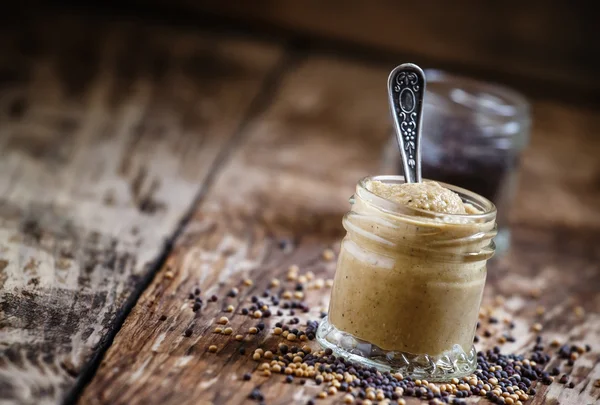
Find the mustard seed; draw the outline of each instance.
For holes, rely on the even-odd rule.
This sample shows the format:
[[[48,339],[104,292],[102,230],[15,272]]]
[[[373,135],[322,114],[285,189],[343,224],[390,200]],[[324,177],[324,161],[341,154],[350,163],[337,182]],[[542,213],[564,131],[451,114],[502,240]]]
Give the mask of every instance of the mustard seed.
[[[223,316],[222,318],[221,316],[217,322],[218,324],[225,325],[229,322],[229,319],[227,317]]]
[[[242,341],[244,337],[243,335],[239,334],[234,336],[235,340],[240,341]]]
[[[230,312],[230,313],[234,311],[234,309],[235,309],[233,305],[229,305],[223,310],[226,312]]]
[[[226,335],[231,335],[233,333],[233,329],[230,327],[228,327],[224,329],[223,332]]]
[[[541,290],[538,288],[532,288],[529,292],[530,297],[535,298],[539,298],[541,295]]]
[[[248,333],[252,334],[256,334],[258,333],[258,329],[255,327],[251,327],[248,329]]]
[[[208,349],[209,352],[213,353],[217,352],[218,348],[216,345],[210,345]]]
[[[335,254],[333,250],[328,248],[329,249],[325,249],[322,253],[322,258],[326,261],[331,261],[335,258]]]

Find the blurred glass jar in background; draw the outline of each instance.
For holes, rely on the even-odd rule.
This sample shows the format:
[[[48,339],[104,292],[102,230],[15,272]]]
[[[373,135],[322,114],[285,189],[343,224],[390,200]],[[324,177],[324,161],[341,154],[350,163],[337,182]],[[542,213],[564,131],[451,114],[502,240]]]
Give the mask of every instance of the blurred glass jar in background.
[[[529,139],[530,121],[529,105],[525,97],[511,89],[494,84],[454,75],[437,70],[426,70],[427,87],[424,102],[422,144],[422,178],[436,180],[462,187],[488,198],[497,206],[498,235],[495,239],[498,255],[507,250],[510,244],[510,234],[508,219],[515,190],[520,156]],[[402,174],[402,166],[394,133],[386,148],[384,162],[384,171],[394,174]]]

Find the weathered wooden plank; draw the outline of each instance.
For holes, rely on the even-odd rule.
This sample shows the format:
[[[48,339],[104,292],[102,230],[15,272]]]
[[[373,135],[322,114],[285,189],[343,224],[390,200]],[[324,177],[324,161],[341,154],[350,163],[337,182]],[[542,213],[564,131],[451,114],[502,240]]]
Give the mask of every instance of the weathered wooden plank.
[[[215,182],[163,268],[132,311],[80,402],[87,404],[235,404],[244,402],[252,389],[259,384],[268,404],[304,403],[323,389],[312,382],[283,384],[283,376],[262,377],[256,372],[250,381],[242,381],[242,375],[258,366],[250,357],[256,346],[273,351],[281,340],[270,333],[276,321],[299,317],[303,326],[307,318],[317,319],[327,304],[329,289],[309,289],[305,293],[311,312],[265,318],[266,329],[255,336],[245,333],[260,321],[240,314],[241,309],[250,305],[250,296],[262,294],[274,276],[284,281],[289,265],[298,264],[301,273],[313,272],[317,278],[331,279],[336,263],[322,259],[323,248],[336,247],[342,234],[341,217],[348,208],[347,200],[358,178],[379,171],[381,151],[390,131],[384,85],[388,70],[351,64],[346,61],[312,56],[286,76],[273,104],[265,114],[255,120],[232,159]],[[566,222],[559,217],[549,220],[549,228],[538,230],[539,221],[523,221],[514,231],[514,248],[506,256],[492,263],[485,304],[489,306],[500,293],[506,304],[494,310],[500,318],[509,313],[515,322],[516,342],[506,345],[506,350],[525,350],[535,339],[529,327],[534,320],[544,323],[544,336],[574,342],[600,340],[599,300],[594,293],[599,280],[597,251],[594,244],[600,229],[582,230],[575,226],[558,228]],[[594,347],[592,352],[583,355],[571,372],[576,389],[569,390],[558,384],[538,390],[537,403],[559,399],[560,403],[577,404],[595,401],[599,394],[592,381],[600,374],[599,347]],[[226,314],[231,320],[232,336],[213,333],[216,320]],[[203,308],[195,313],[188,295],[196,288],[202,289]],[[548,164],[544,148],[533,148],[530,159]],[[571,315],[573,305],[581,305],[589,312],[582,320]],[[232,286],[241,289],[237,298],[224,298]],[[540,301],[530,299],[531,288],[541,288]],[[496,345],[496,339],[482,339],[480,348]],[[525,164],[524,185],[528,185],[531,167]],[[545,315],[536,317],[536,306],[546,305]],[[544,206],[547,195],[535,195],[539,207]],[[281,282],[285,290],[294,290],[295,282]],[[535,129],[535,143],[548,134]],[[567,272],[579,275],[564,282],[560,279]],[[243,278],[252,278],[254,286],[243,286]],[[234,314],[222,312],[227,305],[234,305]],[[232,339],[237,332],[245,335],[243,342]],[[501,328],[505,324],[489,326],[484,319],[483,328]],[[218,302],[206,302],[213,293],[219,297]],[[217,345],[217,354],[207,352],[210,345]],[[340,402],[339,395],[321,403]],[[248,349],[245,355],[238,353],[241,346]],[[547,110],[543,104],[536,114]],[[558,129],[551,137],[561,137]],[[572,193],[568,188],[558,193]]]
[[[9,29],[0,38],[0,260],[0,404],[54,404],[61,401],[91,357],[98,352],[146,277],[151,276],[151,267],[160,256],[218,160],[236,132],[280,56],[279,47],[211,34],[185,31],[139,23],[110,23],[90,19],[52,18]]]
[[[256,122],[227,167],[218,178],[185,234],[175,246],[176,252],[151,287],[146,291],[119,335],[103,366],[84,394],[81,403],[145,403],[154,401],[168,403],[239,403],[246,397],[251,383],[240,384],[236,379],[245,371],[254,368],[252,361],[236,354],[237,343],[222,347],[227,339],[210,333],[215,317],[221,316],[225,302],[208,303],[202,311],[195,314],[187,302],[187,294],[199,285],[205,296],[227,292],[227,285],[237,285],[244,275],[250,273],[257,284],[243,293],[262,292],[272,277],[295,262],[321,276],[333,271],[332,262],[326,265],[319,260],[322,249],[337,240],[341,234],[340,219],[357,178],[377,170],[379,147],[389,130],[384,92],[385,75],[383,71],[328,60],[311,58],[285,77],[283,86],[276,96],[277,102]],[[233,322],[237,331],[253,326],[257,322],[238,315]],[[281,238],[298,245],[291,254],[278,246]],[[273,385],[273,395],[282,394],[287,400],[295,391]],[[216,358],[205,350],[214,342],[225,351]],[[193,327],[193,337],[187,338],[182,335],[188,327]],[[262,334],[252,339],[251,345],[264,339]],[[174,274],[174,279],[166,277],[168,271]],[[159,321],[162,314],[167,316],[166,321]],[[131,350],[139,354],[131,357]]]

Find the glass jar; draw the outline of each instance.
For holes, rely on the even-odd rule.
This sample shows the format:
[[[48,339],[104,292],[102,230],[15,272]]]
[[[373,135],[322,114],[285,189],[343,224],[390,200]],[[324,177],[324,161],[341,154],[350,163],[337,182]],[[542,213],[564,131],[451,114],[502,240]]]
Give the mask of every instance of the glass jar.
[[[476,353],[473,342],[486,275],[486,262],[494,253],[495,246],[492,240],[496,233],[496,208],[489,200],[465,189],[441,183],[477,209],[481,213],[456,215],[436,213],[413,208],[381,198],[369,191],[368,183],[373,180],[391,183],[404,183],[403,176],[377,176],[361,179],[351,200],[352,208],[344,217],[343,224],[347,233],[341,245],[328,314],[320,323],[317,338],[321,345],[348,359],[384,370],[398,371],[404,374],[433,381],[441,381],[470,374],[476,369]]]
[[[423,128],[421,144],[423,177],[459,186],[475,192],[491,200],[498,209],[498,234],[495,240],[498,254],[506,251],[510,244],[510,235],[508,217],[516,186],[520,155],[529,140],[530,120],[529,105],[524,96],[513,90],[499,85],[450,74],[437,70],[426,70],[427,87],[424,99]],[[388,159],[384,173],[402,174],[402,165],[394,133],[384,151]]]

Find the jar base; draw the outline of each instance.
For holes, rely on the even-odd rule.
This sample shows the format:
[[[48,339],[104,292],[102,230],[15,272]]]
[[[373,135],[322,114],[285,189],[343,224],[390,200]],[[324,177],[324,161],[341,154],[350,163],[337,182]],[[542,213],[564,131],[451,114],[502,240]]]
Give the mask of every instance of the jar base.
[[[461,378],[471,374],[477,369],[477,354],[474,345],[466,354],[460,345],[455,345],[452,350],[443,353],[437,356],[424,355],[418,355],[402,352],[384,350],[374,345],[359,339],[348,333],[339,330],[329,322],[327,316],[321,320],[317,333],[316,338],[322,347],[332,349],[335,354],[351,361],[370,367],[374,367],[381,371],[398,372],[407,377],[439,382],[448,381],[454,378]]]

